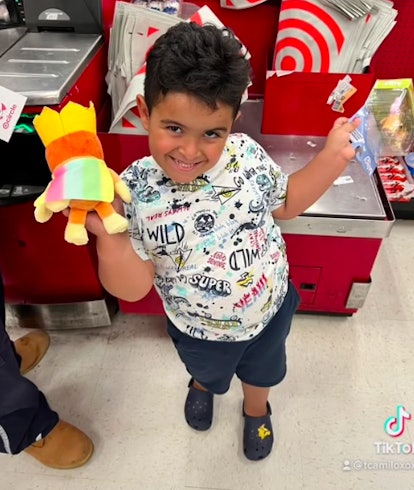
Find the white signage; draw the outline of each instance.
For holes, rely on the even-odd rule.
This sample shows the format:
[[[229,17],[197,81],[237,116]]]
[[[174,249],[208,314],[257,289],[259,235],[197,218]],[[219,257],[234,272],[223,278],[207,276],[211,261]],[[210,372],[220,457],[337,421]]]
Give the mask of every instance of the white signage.
[[[7,142],[9,142],[26,102],[27,97],[0,86],[0,140]]]

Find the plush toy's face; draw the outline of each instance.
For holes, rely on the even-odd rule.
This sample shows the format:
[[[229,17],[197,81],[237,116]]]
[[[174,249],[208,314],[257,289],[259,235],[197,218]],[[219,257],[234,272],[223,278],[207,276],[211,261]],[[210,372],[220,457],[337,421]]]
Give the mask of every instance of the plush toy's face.
[[[53,173],[55,169],[69,159],[85,156],[93,156],[103,160],[104,156],[101,144],[96,134],[85,131],[80,131],[78,132],[69,134],[54,141],[49,144],[46,149],[46,159],[51,172]]]

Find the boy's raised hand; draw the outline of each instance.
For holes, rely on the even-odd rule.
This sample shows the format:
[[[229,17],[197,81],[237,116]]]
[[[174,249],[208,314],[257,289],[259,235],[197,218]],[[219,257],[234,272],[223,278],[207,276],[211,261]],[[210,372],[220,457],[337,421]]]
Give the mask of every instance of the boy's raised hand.
[[[361,121],[358,118],[351,122],[346,117],[339,117],[334,123],[332,128],[328,134],[325,144],[325,149],[340,158],[342,161],[347,162],[355,157],[355,151],[350,141],[352,132],[359,127]]]

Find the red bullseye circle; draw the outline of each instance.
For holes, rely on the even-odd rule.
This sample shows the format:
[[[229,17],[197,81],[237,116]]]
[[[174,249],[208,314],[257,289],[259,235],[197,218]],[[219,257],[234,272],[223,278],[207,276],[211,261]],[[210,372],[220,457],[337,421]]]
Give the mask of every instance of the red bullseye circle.
[[[281,69],[284,70],[289,71],[293,71],[296,69],[297,63],[294,57],[290,56],[285,56],[282,60],[281,65]]]
[[[273,69],[308,71],[329,72],[333,61],[337,59],[341,52],[345,40],[341,25],[334,16],[311,0],[283,0],[281,6],[273,64]]]

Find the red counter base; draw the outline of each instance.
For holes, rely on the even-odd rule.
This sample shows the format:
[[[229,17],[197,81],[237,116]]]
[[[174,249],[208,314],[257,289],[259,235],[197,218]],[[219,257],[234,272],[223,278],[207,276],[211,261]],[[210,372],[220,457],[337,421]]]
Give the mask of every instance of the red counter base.
[[[301,297],[301,304],[298,311],[350,315],[356,312],[357,308],[346,307],[350,299],[351,288],[355,284],[364,284],[369,285],[371,281],[371,272],[381,244],[381,239],[365,238],[352,238],[331,236],[291,235],[285,234],[284,238],[287,244],[287,248],[290,265],[291,278]]]
[[[55,214],[48,223],[41,224],[36,222],[33,215],[33,202],[28,202],[11,206],[0,207],[0,221],[2,229],[2,238],[0,242],[0,269],[2,273],[5,288],[6,302],[10,304],[45,304],[70,303],[96,300],[104,298],[105,293],[97,277],[93,245],[78,247],[65,242],[63,238],[66,219],[62,214]]]
[[[351,315],[356,312],[357,308],[349,307],[351,289],[354,284],[370,285],[370,275],[381,244],[381,239],[352,238],[305,235],[284,235],[284,236],[286,242],[290,264],[291,278],[301,297],[299,311],[330,314]],[[150,315],[163,315],[164,311],[158,294],[153,288],[145,298],[137,302],[131,302],[120,301],[120,308],[123,313]]]

